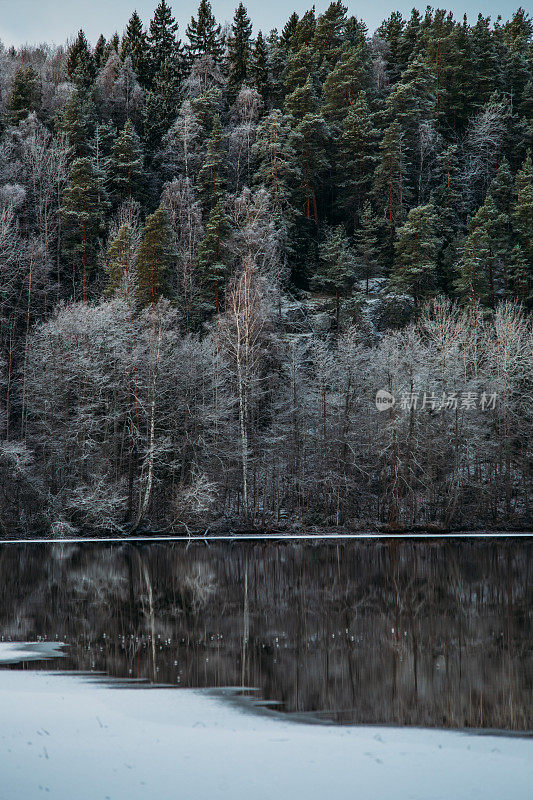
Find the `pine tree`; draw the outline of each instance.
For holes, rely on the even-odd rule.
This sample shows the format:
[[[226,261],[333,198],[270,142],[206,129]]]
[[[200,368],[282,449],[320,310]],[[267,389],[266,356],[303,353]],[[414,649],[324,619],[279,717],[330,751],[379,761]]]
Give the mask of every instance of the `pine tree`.
[[[160,0],[150,24],[150,32],[148,38],[150,49],[149,55],[150,63],[150,71],[152,83],[158,82],[158,86],[152,85],[153,91],[161,91],[161,74],[165,71],[167,80],[171,71],[175,72],[175,80],[179,83],[181,79],[184,67],[184,56],[181,42],[177,37],[178,25],[166,0]]]
[[[210,137],[207,143],[207,148],[205,158],[201,168],[198,174],[198,181],[199,193],[205,209],[212,209],[222,197],[224,186],[225,161],[224,146],[224,138],[219,115],[217,114],[214,119],[213,126]]]
[[[108,247],[106,269],[108,280],[106,294],[111,295],[118,295],[128,300],[134,287],[135,245],[131,224],[124,223],[120,228],[116,237]]]
[[[100,70],[105,64],[107,60],[108,56],[108,50],[107,43],[105,38],[102,33],[98,39],[94,51],[94,59],[97,70]]]
[[[439,241],[437,235],[437,216],[431,203],[410,209],[404,225],[397,230],[397,240],[395,244],[395,260],[392,278],[397,287],[413,296],[416,307],[434,291],[436,284],[436,272]]]
[[[180,80],[173,59],[168,59],[154,78],[151,90],[147,93],[144,114],[144,138],[147,146],[154,151],[159,145],[163,136],[170,128],[178,113],[179,105]]]
[[[345,40],[345,32],[347,20],[347,9],[340,0],[333,0],[325,12],[318,17],[313,43],[313,47],[319,58],[319,63],[324,77],[339,59]]]
[[[529,152],[522,167],[517,174],[515,180],[515,201],[512,210],[512,217],[513,227],[516,234],[524,256],[529,264],[530,270],[533,270],[533,165],[531,152]]]
[[[71,168],[69,182],[64,191],[61,211],[64,222],[64,247],[65,255],[74,273],[80,260],[82,267],[83,301],[87,301],[88,281],[89,277],[96,267],[96,257],[99,243],[104,227],[104,215],[108,204],[102,175],[96,168],[90,158],[79,158],[74,161]]]
[[[488,197],[486,203],[480,208],[475,216],[468,219],[468,232],[462,245],[460,258],[457,268],[457,278],[455,282],[455,288],[460,298],[465,302],[478,305],[494,307],[494,281],[492,277],[494,265],[494,255],[491,238],[491,227],[496,215],[496,210],[492,200]]]
[[[481,107],[487,104],[494,92],[503,89],[501,65],[495,38],[492,33],[490,17],[484,17],[479,13],[476,24],[470,31],[472,64],[475,77],[475,101],[477,106]]]
[[[330,166],[327,155],[327,143],[330,133],[323,116],[317,113],[306,113],[295,129],[295,146],[301,181],[301,208],[303,208],[306,219],[318,223],[319,215],[320,195],[325,175]]]
[[[302,46],[311,46],[316,32],[316,20],[315,9],[314,7],[305,12],[301,19],[299,19],[292,35],[291,40],[291,49],[295,51],[299,50]]]
[[[373,190],[375,205],[382,213],[387,225],[389,241],[384,246],[391,248],[395,229],[403,221],[408,198],[406,188],[403,134],[399,124],[395,121],[385,130],[380,147],[380,159],[374,175]]]
[[[138,198],[142,191],[145,177],[144,168],[144,159],[141,142],[130,120],[126,121],[124,128],[116,140],[112,149],[110,174],[115,194],[119,200]]]
[[[354,259],[356,274],[365,281],[365,291],[367,295],[369,291],[369,282],[371,278],[375,276],[379,266],[378,234],[380,229],[380,224],[373,213],[370,203],[367,201],[363,207],[358,226],[354,229],[353,242]]]
[[[244,5],[240,2],[235,14],[232,26],[232,33],[228,41],[228,65],[229,69],[227,90],[230,103],[234,102],[239,90],[243,84],[250,80],[251,44],[252,25]]]
[[[450,145],[437,156],[436,162],[436,186],[432,194],[432,202],[437,212],[437,233],[441,244],[437,260],[438,291],[448,294],[452,294],[455,275],[453,267],[456,257],[457,235],[463,224],[463,198],[458,151],[457,145]]]
[[[186,32],[189,42],[187,49],[187,54],[189,63],[200,56],[207,54],[211,56],[215,63],[220,63],[223,57],[224,51],[224,46],[221,31],[221,26],[216,23],[209,0],[200,0],[197,19],[191,16],[191,21],[187,28]]]
[[[422,124],[435,123],[436,110],[435,79],[430,68],[421,57],[411,63],[402,75],[400,80],[388,96],[385,107],[386,117],[401,127],[404,154],[405,180],[410,189],[412,195],[420,202],[422,198],[420,194],[420,177],[424,153],[420,150]]]
[[[280,38],[280,45],[286,50],[293,49],[293,37],[297,28],[299,20],[299,15],[294,11],[289,18],[282,31]]]
[[[388,46],[385,56],[387,72],[390,84],[395,84],[399,79],[402,69],[402,60],[400,54],[403,43],[403,33],[405,24],[401,12],[395,11],[379,27],[376,32],[379,37],[385,40]]]
[[[125,31],[121,46],[121,57],[124,62],[130,56],[133,69],[141,85],[147,86],[149,81],[149,48],[147,36],[138,13],[134,11],[129,21]]]
[[[225,213],[222,200],[218,200],[209,215],[204,238],[200,244],[196,264],[196,270],[202,293],[202,313],[219,313],[220,303],[223,293],[228,268],[225,262],[224,241],[227,237],[230,229],[229,220]]]
[[[312,289],[321,289],[336,296],[336,326],[339,331],[340,296],[344,296],[353,284],[355,273],[355,262],[351,248],[343,226],[339,225],[335,228],[327,231],[325,239],[319,247],[319,270],[313,277],[311,283]]]
[[[509,270],[513,291],[513,295],[515,300],[529,306],[533,300],[533,269],[531,263],[526,258],[520,245],[516,244],[511,252],[509,266]]]
[[[341,52],[336,63],[328,74],[324,83],[323,90],[325,101],[325,108],[328,114],[334,118],[342,120],[350,107],[368,83],[367,69],[363,55],[363,47],[346,46]]]
[[[96,124],[96,108],[91,93],[82,87],[77,87],[55,120],[56,131],[67,136],[70,149],[70,153],[73,158],[85,156],[91,152],[91,144]]]
[[[347,211],[354,222],[359,211],[372,188],[372,181],[377,159],[377,142],[378,132],[373,123],[373,118],[368,106],[365,93],[361,92],[355,102],[349,107],[341,128],[341,137],[339,145],[339,167],[337,183],[342,207]]]
[[[260,30],[253,46],[251,61],[250,73],[252,78],[252,84],[259,92],[263,101],[265,108],[267,108],[271,94],[271,89],[268,65],[268,50],[263,36]]]
[[[175,256],[174,238],[167,211],[163,207],[159,207],[154,213],[147,218],[137,252],[136,269],[137,297],[142,306],[146,306],[157,301],[162,296],[170,296],[171,271]]]
[[[288,221],[294,216],[293,201],[296,186],[299,184],[301,176],[296,161],[296,152],[294,146],[294,137],[288,118],[277,109],[272,111],[261,120],[256,131],[256,140],[252,150],[257,166],[253,181],[255,185],[264,186],[269,193],[273,211],[278,216]]]
[[[39,76],[32,66],[25,68],[19,67],[15,73],[11,93],[7,107],[7,118],[10,123],[17,124],[31,112],[39,109],[41,104],[41,92]]]
[[[80,30],[74,43],[69,50],[67,60],[67,72],[71,81],[82,87],[87,88],[92,85],[96,76],[96,65],[94,57],[90,49],[83,30]]]
[[[319,105],[317,88],[319,83],[317,75],[318,65],[318,59],[316,54],[310,46],[305,45],[289,54],[285,71],[284,82],[286,95],[285,102],[285,110],[295,115],[306,113],[311,110],[317,110]],[[303,98],[307,92],[311,97],[306,102],[305,106],[298,100],[300,92]]]

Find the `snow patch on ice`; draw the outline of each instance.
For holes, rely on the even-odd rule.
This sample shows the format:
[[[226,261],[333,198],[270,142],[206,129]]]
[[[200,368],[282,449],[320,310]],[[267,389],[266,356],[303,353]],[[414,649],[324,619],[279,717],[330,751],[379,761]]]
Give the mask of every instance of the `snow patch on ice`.
[[[48,795],[56,800],[93,800],[107,797],[111,800],[248,800],[303,798],[307,800],[392,800],[530,800],[533,781],[533,739],[474,735],[436,730],[297,724],[288,719],[244,710],[223,696],[199,690],[163,688],[129,688],[128,684],[64,673],[0,670],[0,795],[11,800],[33,800]]]

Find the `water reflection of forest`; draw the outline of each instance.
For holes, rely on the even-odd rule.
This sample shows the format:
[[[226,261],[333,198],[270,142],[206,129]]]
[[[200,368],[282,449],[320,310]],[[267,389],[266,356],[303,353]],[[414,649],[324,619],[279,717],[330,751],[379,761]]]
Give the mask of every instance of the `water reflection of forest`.
[[[264,699],[279,701],[285,711],[311,712],[342,722],[389,723],[524,730],[533,728],[532,544],[505,542],[496,544],[445,544],[245,545],[181,546],[14,546],[0,550],[0,635],[12,639],[59,638],[71,644],[71,658],[53,666],[103,670],[114,676],[138,677],[185,686],[255,686]]]

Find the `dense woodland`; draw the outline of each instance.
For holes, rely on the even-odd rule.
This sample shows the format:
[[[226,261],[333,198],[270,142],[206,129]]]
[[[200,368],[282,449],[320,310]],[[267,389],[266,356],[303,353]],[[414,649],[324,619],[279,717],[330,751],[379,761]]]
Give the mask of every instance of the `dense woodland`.
[[[168,4],[162,0],[146,27],[134,12],[123,33],[90,45],[82,30],[67,46],[0,49],[0,523],[1,535],[154,530],[182,532],[233,527],[508,526],[531,526],[533,411],[533,159],[533,22],[521,8],[506,23],[481,16],[472,25],[441,9],[391,15],[373,34],[337,0],[322,14],[292,15],[279,30],[256,33],[242,3],[229,26],[218,24],[204,0],[181,35]],[[398,400],[387,412],[378,412],[373,399],[382,388]]]

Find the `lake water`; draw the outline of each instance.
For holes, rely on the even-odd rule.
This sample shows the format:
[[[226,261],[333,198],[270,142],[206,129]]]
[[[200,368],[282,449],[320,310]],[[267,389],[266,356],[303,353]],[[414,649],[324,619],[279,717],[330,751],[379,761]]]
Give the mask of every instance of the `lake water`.
[[[97,671],[112,676],[192,688],[234,687],[299,720],[530,731],[533,727],[533,544],[527,541],[501,540],[494,542],[295,543],[125,544],[10,545],[0,549],[0,637],[5,641],[61,641],[67,643],[66,657],[32,662],[31,669]]]

